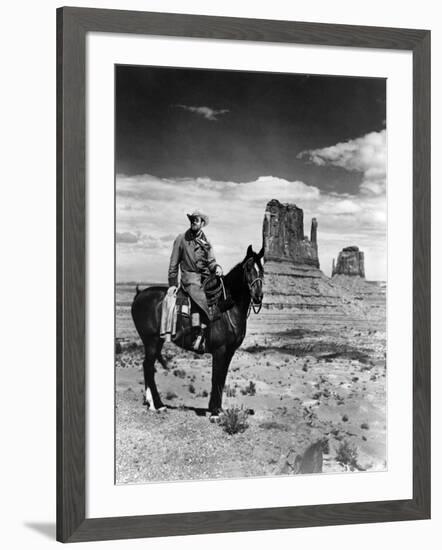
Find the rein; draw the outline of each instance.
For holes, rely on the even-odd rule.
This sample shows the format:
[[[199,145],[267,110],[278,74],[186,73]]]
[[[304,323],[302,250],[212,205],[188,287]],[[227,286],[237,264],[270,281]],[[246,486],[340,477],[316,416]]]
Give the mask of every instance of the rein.
[[[230,323],[233,329],[235,329],[237,326],[233,321],[230,315],[230,313],[228,309],[226,312]],[[221,283],[224,300],[228,299],[227,298],[226,292],[223,280],[221,277]]]
[[[206,294],[209,306],[216,302],[222,293],[225,301],[227,298],[226,289],[222,278],[219,279],[220,284],[213,285],[214,281],[218,278],[214,275],[210,275],[203,283],[203,288]],[[262,301],[257,304],[254,302],[251,295],[253,287],[259,282],[263,282],[262,277],[257,277],[250,282],[247,281],[246,270],[247,262],[242,266],[244,281],[246,282],[249,289],[250,297],[247,314],[247,318],[249,317],[252,310],[253,310],[254,314],[258,314],[262,307]],[[230,323],[233,329],[238,328],[231,316],[229,310],[226,311]]]
[[[219,297],[223,291],[224,287],[223,283],[221,278],[219,284],[217,284],[217,278],[215,275],[211,275],[207,278],[206,278],[202,285],[204,291],[206,295],[209,306],[217,302]],[[216,282],[214,286],[210,287],[214,282]]]

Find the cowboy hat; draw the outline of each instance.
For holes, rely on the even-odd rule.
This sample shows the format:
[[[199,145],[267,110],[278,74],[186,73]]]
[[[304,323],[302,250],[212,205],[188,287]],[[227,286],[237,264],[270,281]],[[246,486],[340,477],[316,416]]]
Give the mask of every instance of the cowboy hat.
[[[191,214],[187,214],[187,216],[190,222],[195,217],[200,217],[203,221],[205,226],[207,226],[209,222],[209,217],[205,214],[198,210],[194,210]]]

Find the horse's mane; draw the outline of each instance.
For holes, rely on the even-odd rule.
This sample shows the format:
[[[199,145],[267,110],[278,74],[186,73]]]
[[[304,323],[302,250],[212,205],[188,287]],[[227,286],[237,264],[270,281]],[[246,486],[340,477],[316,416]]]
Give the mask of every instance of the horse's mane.
[[[242,263],[238,263],[230,270],[228,274],[223,277],[224,285],[230,292],[234,296],[239,295],[243,289],[244,285],[244,274],[243,270]]]

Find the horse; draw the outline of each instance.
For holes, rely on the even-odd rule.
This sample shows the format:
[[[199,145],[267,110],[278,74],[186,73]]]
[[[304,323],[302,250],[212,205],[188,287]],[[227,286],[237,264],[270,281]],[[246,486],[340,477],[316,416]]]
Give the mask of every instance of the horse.
[[[214,319],[207,329],[207,350],[212,356],[212,383],[208,409],[211,420],[216,420],[222,412],[222,397],[229,366],[235,352],[242,343],[246,334],[247,319],[251,309],[257,314],[261,308],[263,297],[263,268],[261,260],[264,253],[263,249],[258,253],[254,252],[250,244],[244,259],[232,268],[228,274],[221,277],[230,308]],[[153,286],[137,292],[132,304],[131,312],[136,329],[144,345],[145,355],[143,365],[145,392],[145,404],[153,410],[163,411],[167,409],[161,399],[155,380],[155,361],[158,360],[166,369],[168,365],[161,354],[164,341],[160,336],[161,310],[162,302],[167,292],[167,286]],[[179,336],[177,332],[176,342],[181,348]]]

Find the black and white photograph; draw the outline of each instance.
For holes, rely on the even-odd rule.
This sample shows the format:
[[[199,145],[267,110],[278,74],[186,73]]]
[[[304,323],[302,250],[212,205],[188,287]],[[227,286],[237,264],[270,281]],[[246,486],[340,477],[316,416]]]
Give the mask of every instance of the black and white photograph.
[[[387,471],[387,336],[386,332],[387,262],[387,147],[386,82],[384,78],[126,65],[115,66],[115,483],[124,484],[311,474],[350,474]]]

